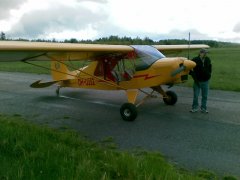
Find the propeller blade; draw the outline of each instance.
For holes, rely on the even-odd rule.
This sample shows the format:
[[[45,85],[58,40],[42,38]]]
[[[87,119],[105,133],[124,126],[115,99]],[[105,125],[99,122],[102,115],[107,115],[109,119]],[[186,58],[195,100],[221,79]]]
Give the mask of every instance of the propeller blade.
[[[172,72],[171,75],[173,77],[180,73],[186,69],[186,66],[183,65],[181,66],[177,69]]]

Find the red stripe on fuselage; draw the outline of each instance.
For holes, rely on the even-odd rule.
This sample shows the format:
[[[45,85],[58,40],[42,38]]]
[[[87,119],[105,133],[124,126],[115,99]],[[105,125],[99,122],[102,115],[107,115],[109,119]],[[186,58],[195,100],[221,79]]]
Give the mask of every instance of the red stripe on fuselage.
[[[156,77],[161,75],[157,75],[151,76],[148,74],[142,74],[144,75],[139,75],[132,77],[135,78],[144,78],[144,80],[146,80]]]

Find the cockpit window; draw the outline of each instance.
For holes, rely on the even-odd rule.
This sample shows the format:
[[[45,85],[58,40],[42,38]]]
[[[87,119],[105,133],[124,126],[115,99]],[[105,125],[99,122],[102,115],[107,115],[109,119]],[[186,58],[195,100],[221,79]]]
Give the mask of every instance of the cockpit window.
[[[160,59],[165,58],[165,56],[155,48],[153,46],[145,45],[132,45],[132,46],[135,50],[136,53],[138,57],[137,62],[136,71],[144,70],[148,68],[155,62]]]

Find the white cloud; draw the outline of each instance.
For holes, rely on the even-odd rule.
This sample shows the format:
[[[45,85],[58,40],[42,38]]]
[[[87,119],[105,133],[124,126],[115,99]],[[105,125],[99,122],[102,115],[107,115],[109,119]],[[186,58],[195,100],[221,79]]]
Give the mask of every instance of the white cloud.
[[[145,37],[149,37],[157,40],[171,38],[179,38],[177,39],[187,38],[189,30],[193,39],[223,39],[231,41],[239,38],[240,34],[239,25],[240,19],[238,12],[237,0],[223,0],[218,2],[211,0],[198,0],[200,1],[184,0],[179,1],[173,0],[162,1],[156,0],[101,0],[40,0],[13,0],[7,1],[0,2],[0,11],[2,8],[2,14],[0,14],[0,31],[6,32],[7,36],[17,37],[36,38],[41,37],[46,38],[56,36],[55,38],[67,38],[75,35],[75,38],[85,36],[85,39],[93,39],[105,36],[116,35],[120,36]]]
[[[59,38],[61,33],[63,36],[67,32],[74,32],[80,31],[78,33],[86,31],[91,28],[93,29],[97,27],[106,17],[105,13],[97,14],[89,9],[79,5],[73,7],[71,6],[65,6],[62,4],[55,4],[55,6],[27,12],[23,14],[21,18],[19,19],[18,23],[14,24],[9,34],[12,37],[33,38],[46,37],[53,36],[55,33]]]
[[[206,37],[211,38],[211,36],[218,36],[220,37],[225,35],[227,36],[232,33],[232,29],[237,20],[239,20],[238,11],[237,0],[225,0],[217,2],[212,0],[203,0],[197,1],[183,0],[179,1],[171,0],[166,1],[152,0],[144,1],[132,0],[128,2],[128,0],[124,0],[120,1],[116,0],[111,0],[110,5],[112,22],[117,26],[119,26],[130,32],[140,32],[160,34],[172,34],[172,31],[178,30],[178,32],[186,32],[190,30],[198,31]],[[181,38],[181,34],[177,34],[180,36],[177,38]]]
[[[39,36],[40,39],[57,39],[62,40],[69,39],[73,38],[81,40],[93,39],[98,35],[98,31],[95,30],[90,26],[85,29],[75,31],[73,30],[65,30],[60,32],[56,32],[50,33],[46,35]]]
[[[233,31],[237,33],[240,33],[240,22],[239,22],[234,26]]]
[[[9,18],[7,17],[10,16],[10,12],[11,10],[19,8],[23,3],[27,1],[28,0],[3,0],[1,1],[0,2],[0,20],[5,18]]]

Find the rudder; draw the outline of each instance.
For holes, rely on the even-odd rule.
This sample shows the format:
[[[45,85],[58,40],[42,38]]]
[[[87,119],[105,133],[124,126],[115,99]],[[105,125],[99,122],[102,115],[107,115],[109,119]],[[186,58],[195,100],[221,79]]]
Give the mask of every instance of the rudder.
[[[65,64],[58,61],[51,61],[51,73],[53,80],[57,81],[61,80],[72,79],[71,74],[71,72],[70,72]]]

